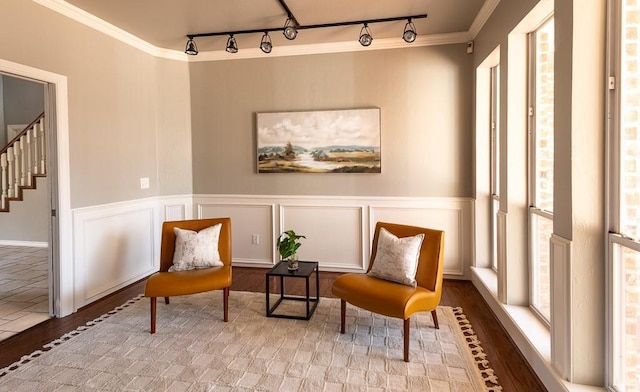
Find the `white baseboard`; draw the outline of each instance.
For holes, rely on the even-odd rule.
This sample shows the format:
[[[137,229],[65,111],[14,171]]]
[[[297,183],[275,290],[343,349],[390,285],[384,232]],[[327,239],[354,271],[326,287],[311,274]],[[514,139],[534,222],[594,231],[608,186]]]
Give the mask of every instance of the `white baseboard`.
[[[48,242],[25,241],[1,240],[0,240],[0,246],[15,246],[32,247],[36,247],[45,248],[49,246]]]

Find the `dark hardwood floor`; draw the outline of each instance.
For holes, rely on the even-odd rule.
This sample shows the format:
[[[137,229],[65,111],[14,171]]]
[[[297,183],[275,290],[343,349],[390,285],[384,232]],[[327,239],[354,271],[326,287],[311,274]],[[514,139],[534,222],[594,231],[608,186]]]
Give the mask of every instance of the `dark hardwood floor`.
[[[505,392],[533,392],[546,390],[498,322],[471,282],[454,280],[445,280],[441,304],[456,307],[461,307],[472,325]],[[48,320],[25,331],[0,342],[0,369],[17,361],[23,356],[41,348],[45,344],[109,311],[144,291],[144,279],[81,309],[68,317]],[[265,269],[234,267],[232,291],[265,292]],[[331,293],[331,283],[341,273],[320,272],[320,296],[325,297],[333,297]],[[287,281],[287,292],[302,292],[304,279],[296,279],[290,285]],[[277,283],[270,286],[276,289]]]

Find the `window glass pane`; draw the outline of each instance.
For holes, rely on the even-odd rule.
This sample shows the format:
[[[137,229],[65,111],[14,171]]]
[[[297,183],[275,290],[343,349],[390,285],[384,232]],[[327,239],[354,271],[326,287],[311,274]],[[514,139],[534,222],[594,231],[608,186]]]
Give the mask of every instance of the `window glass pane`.
[[[548,321],[550,321],[550,240],[553,230],[553,220],[541,216],[536,214],[531,214],[532,223],[532,232],[535,233],[532,239],[533,275],[534,284],[533,285],[533,291],[532,306]]]
[[[626,391],[640,391],[640,303],[639,299],[640,291],[640,253],[626,247],[614,244],[614,250],[621,272],[620,281],[624,283],[624,288],[622,293],[621,314],[622,318],[618,330],[621,337],[619,341],[619,349],[622,360],[618,374],[623,378],[617,381],[615,385],[620,386],[624,385]]]
[[[536,134],[535,147],[536,151],[535,174],[536,185],[535,204],[538,208],[549,211],[553,211],[553,173],[554,133],[554,31],[553,18],[536,31],[535,86],[535,130]]]
[[[623,235],[640,240],[640,42],[638,36],[640,32],[640,20],[638,16],[640,12],[640,1],[636,0],[623,1],[622,39],[621,54],[622,59],[621,70],[621,96],[620,163],[620,220],[621,224],[620,231]]]

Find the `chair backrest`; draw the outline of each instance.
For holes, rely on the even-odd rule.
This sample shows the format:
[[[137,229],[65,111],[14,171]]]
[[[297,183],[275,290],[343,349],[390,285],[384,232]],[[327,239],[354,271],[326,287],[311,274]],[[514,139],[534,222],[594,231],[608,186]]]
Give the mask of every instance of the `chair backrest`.
[[[440,294],[441,290],[443,276],[444,256],[444,231],[384,222],[378,222],[376,225],[372,247],[371,257],[368,269],[370,270],[374,262],[377,251],[377,247],[380,228],[383,227],[397,237],[406,237],[424,233],[425,237],[421,247],[416,275],[417,285]]]
[[[176,236],[173,229],[175,227],[187,230],[199,231],[208,227],[221,223],[222,225],[219,238],[218,247],[221,260],[225,266],[231,265],[232,257],[231,222],[231,218],[213,218],[211,219],[183,220],[181,221],[164,221],[162,227],[160,263],[160,272],[166,272],[172,266],[175,247]]]

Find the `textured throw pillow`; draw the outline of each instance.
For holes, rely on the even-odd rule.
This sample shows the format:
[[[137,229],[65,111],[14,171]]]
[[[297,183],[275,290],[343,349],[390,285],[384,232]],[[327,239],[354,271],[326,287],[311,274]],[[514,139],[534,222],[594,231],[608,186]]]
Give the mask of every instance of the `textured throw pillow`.
[[[368,275],[414,287],[416,286],[416,282],[415,278],[420,250],[425,235],[421,233],[415,236],[399,238],[384,228],[380,228],[378,240],[376,256],[372,267]]]
[[[223,266],[218,250],[218,242],[222,224],[216,224],[216,225],[203,229],[198,232],[178,228],[174,226],[174,232],[176,236],[175,248],[173,260],[173,264],[168,271],[181,271],[219,266]]]

